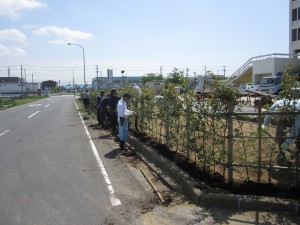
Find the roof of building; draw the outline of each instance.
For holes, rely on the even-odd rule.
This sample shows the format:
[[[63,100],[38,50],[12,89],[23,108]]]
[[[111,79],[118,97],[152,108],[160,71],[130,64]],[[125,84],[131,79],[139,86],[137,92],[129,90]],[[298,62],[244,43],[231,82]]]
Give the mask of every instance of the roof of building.
[[[0,77],[0,83],[20,83],[21,82],[21,78],[17,77]]]

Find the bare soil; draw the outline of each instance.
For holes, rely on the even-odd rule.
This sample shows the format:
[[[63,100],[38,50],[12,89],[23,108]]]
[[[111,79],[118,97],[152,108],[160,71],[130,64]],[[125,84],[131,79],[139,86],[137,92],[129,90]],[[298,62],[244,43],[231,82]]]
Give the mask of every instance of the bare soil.
[[[180,153],[172,151],[166,147],[166,145],[157,143],[157,142],[146,135],[132,130],[131,132],[137,137],[145,144],[150,146],[157,150],[162,156],[173,161],[176,165],[188,173],[199,182],[203,182],[211,188],[217,191],[227,192],[235,194],[242,194],[262,196],[275,197],[280,197],[296,199],[300,199],[300,188],[294,185],[286,186],[285,187],[276,185],[269,183],[260,183],[249,181],[227,183],[225,177],[221,174],[217,172],[213,172],[205,168],[205,169],[200,167],[185,156]]]

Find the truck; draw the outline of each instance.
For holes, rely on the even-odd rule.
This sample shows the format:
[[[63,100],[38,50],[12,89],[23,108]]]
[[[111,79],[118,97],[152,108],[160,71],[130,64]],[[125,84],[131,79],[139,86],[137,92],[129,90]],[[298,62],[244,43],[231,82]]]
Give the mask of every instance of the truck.
[[[262,92],[270,94],[278,95],[280,91],[282,91],[283,88],[281,83],[281,78],[283,73],[281,72],[277,72],[275,76],[265,77],[260,81],[259,87],[259,91]]]
[[[153,89],[154,90],[156,95],[159,95],[164,88],[165,86],[165,81],[163,80],[158,80],[154,81],[150,81],[146,83],[146,86]]]
[[[194,87],[193,88],[195,93],[210,93],[214,92],[213,88],[214,80],[212,76],[210,75],[205,76],[201,75],[199,75],[197,79],[195,79],[193,83],[190,84]]]

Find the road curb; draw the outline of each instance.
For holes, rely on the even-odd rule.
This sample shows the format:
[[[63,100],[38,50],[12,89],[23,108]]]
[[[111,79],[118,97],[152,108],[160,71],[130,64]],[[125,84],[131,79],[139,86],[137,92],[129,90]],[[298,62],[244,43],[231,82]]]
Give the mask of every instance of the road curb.
[[[134,151],[141,153],[145,158],[159,168],[177,183],[181,192],[189,198],[189,200],[195,204],[200,204],[201,206],[212,207],[218,207],[235,209],[242,210],[252,210],[275,211],[282,211],[298,213],[300,212],[300,204],[298,201],[287,199],[281,199],[273,197],[252,196],[218,193],[212,193],[203,186],[197,182],[184,171],[175,165],[175,163],[163,157],[154,149],[149,146],[144,145],[140,140],[131,134],[130,134],[127,141],[134,149]]]

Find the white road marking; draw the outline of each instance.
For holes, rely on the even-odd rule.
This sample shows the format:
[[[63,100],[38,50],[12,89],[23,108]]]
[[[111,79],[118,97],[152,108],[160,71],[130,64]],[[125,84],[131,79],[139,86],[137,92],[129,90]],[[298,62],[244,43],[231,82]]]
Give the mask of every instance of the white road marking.
[[[39,106],[43,104],[31,104],[33,105],[28,105],[31,107]]]
[[[43,108],[47,108],[50,104],[48,104]]]
[[[28,119],[29,119],[41,111],[36,111],[36,112],[29,116]]]
[[[95,145],[89,133],[87,128],[79,111],[78,112],[80,117],[86,133],[88,137],[91,147],[92,147],[93,153],[97,161],[100,168],[102,174],[104,178],[107,185],[107,188],[110,194],[110,199],[112,206],[116,206],[121,205],[121,202],[115,195],[114,189],[109,178],[105,168],[101,159],[99,155]],[[74,99],[74,101],[75,105],[78,111],[78,107],[75,101]]]
[[[10,131],[11,130],[6,130],[6,131],[0,134],[0,137],[4,135]]]

